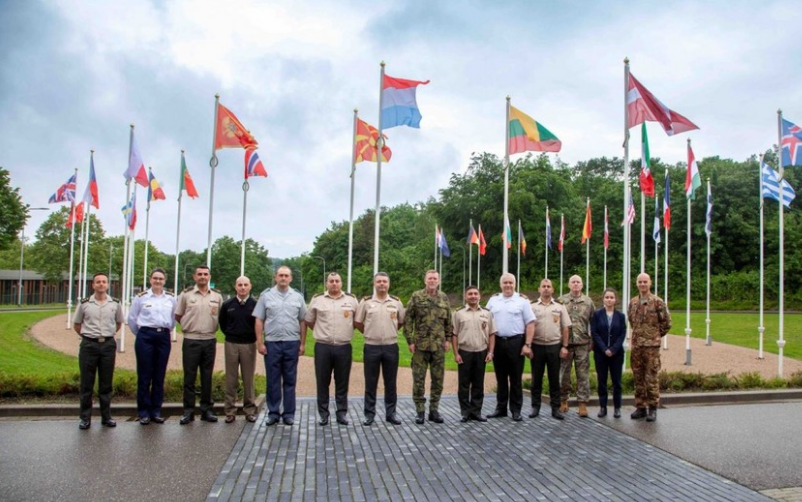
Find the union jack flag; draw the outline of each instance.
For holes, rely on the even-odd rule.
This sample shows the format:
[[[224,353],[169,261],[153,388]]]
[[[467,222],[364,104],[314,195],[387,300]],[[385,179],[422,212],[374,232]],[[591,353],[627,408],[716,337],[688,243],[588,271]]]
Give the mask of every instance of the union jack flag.
[[[74,173],[65,183],[61,185],[53,195],[49,199],[49,203],[70,202],[75,202],[76,194],[76,176]]]

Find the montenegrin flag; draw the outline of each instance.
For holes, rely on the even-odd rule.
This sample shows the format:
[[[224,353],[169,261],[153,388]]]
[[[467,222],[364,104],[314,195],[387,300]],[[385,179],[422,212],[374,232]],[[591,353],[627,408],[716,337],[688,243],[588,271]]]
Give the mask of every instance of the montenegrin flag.
[[[354,162],[357,163],[364,161],[377,162],[378,152],[378,142],[379,134],[377,129],[361,119],[357,119],[356,142],[354,148]],[[382,163],[390,162],[392,154],[390,149],[385,143],[382,149]],[[383,135],[385,141],[387,136]]]
[[[419,81],[392,77],[387,74],[383,75],[381,96],[382,100],[380,120],[380,126],[381,130],[403,125],[415,128],[420,128],[421,114],[416,103],[416,90],[418,85],[427,85],[430,81]]]
[[[193,181],[187,168],[183,151],[182,150],[181,165],[181,184],[179,194],[186,189],[187,195],[191,198],[195,198],[199,196]]]
[[[258,143],[253,136],[230,110],[218,102],[216,115],[217,119],[215,126],[215,142],[214,150],[225,148],[244,148],[246,149],[258,147]]]
[[[514,154],[529,151],[559,152],[561,149],[561,141],[552,133],[542,125],[529,116],[514,107],[510,105],[509,132],[508,144],[509,154]]]

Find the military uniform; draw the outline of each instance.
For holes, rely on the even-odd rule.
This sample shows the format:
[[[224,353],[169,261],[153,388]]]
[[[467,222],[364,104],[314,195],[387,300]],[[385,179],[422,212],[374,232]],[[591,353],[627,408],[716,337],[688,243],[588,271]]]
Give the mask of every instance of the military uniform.
[[[354,330],[354,317],[359,303],[355,296],[343,292],[337,297],[332,296],[327,292],[312,297],[305,316],[307,324],[313,325],[313,335],[315,339],[315,351],[314,355],[317,393],[317,407],[321,419],[329,419],[329,390],[333,372],[335,384],[335,392],[336,414],[339,422],[345,421],[348,409],[348,393],[350,374],[352,363],[352,349],[351,342]]]
[[[560,390],[559,382],[560,360],[560,351],[562,347],[562,334],[565,329],[571,330],[572,321],[564,305],[556,302],[553,298],[546,304],[540,298],[531,304],[531,308],[538,320],[531,347],[533,354],[531,363],[532,377],[532,387],[531,397],[533,413],[539,411],[541,404],[543,377],[544,369],[548,375],[550,404],[553,410],[559,406]]]
[[[98,378],[98,396],[102,421],[107,424],[111,419],[110,407],[113,383],[113,374],[116,356],[116,346],[115,337],[117,326],[124,323],[122,307],[118,299],[108,296],[105,302],[99,302],[94,294],[81,300],[73,318],[73,325],[79,325],[81,340],[79,350],[80,390],[80,419],[88,423],[91,419],[92,407],[92,397],[96,373]]]
[[[399,328],[404,324],[405,310],[401,301],[395,296],[387,295],[383,300],[373,296],[365,296],[358,306],[355,321],[364,325],[364,353],[365,401],[364,412],[366,419],[371,419],[375,416],[376,396],[379,374],[382,374],[385,394],[384,398],[386,415],[388,419],[395,416],[397,400],[397,376],[399,357],[397,338]]]
[[[590,321],[595,309],[593,301],[587,295],[581,294],[577,298],[569,293],[560,297],[557,301],[565,306],[571,319],[571,328],[569,332],[569,344],[567,348],[568,353],[567,357],[561,360],[560,379],[560,400],[563,408],[567,410],[567,404],[571,391],[571,374],[572,364],[575,368],[577,383],[577,399],[583,408],[590,398],[589,370],[590,353],[592,348],[592,337],[590,329]]]
[[[484,389],[484,381],[490,336],[495,335],[496,331],[492,313],[488,310],[479,306],[474,309],[466,306],[454,312],[453,317],[453,336],[457,336],[458,352],[463,361],[458,368],[458,397],[462,418],[479,418],[483,407]]]
[[[407,305],[405,337],[409,345],[415,344],[415,351],[411,360],[413,380],[413,399],[418,414],[425,412],[425,384],[427,368],[431,375],[430,398],[430,413],[434,415],[439,413],[439,404],[442,393],[445,367],[445,346],[446,340],[450,341],[453,331],[451,309],[446,294],[439,290],[433,297],[423,289],[413,293]]]
[[[659,404],[659,373],[661,368],[660,353],[661,338],[667,334],[671,326],[671,320],[669,311],[661,298],[650,293],[646,296],[637,296],[630,301],[627,314],[632,328],[631,335],[631,363],[635,387],[635,407],[641,410],[645,408],[656,409]]]
[[[196,285],[186,288],[178,297],[175,315],[182,317],[180,322],[183,334],[182,357],[184,373],[183,405],[185,414],[195,412],[195,381],[199,369],[201,381],[200,410],[203,415],[212,411],[212,377],[216,354],[216,335],[219,312],[223,302],[221,294],[217,289],[209,288],[204,294]]]

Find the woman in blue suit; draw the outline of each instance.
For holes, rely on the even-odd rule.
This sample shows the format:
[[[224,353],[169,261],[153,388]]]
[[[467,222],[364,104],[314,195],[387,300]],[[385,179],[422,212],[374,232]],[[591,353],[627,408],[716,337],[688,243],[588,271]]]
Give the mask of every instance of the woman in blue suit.
[[[603,303],[604,307],[594,312],[591,322],[591,330],[593,341],[594,360],[597,376],[599,401],[600,409],[597,416],[601,418],[607,416],[607,407],[608,395],[607,384],[608,372],[612,380],[613,388],[614,418],[621,418],[622,394],[622,385],[621,381],[624,357],[623,345],[626,335],[626,317],[622,312],[615,310],[616,300],[616,291],[611,288],[606,288],[603,294]]]

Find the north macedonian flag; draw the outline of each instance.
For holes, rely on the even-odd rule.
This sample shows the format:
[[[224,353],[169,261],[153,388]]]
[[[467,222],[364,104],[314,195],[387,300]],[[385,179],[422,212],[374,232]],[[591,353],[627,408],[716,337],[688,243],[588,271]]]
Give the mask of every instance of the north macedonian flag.
[[[258,142],[255,139],[233,113],[220,103],[217,103],[217,122],[215,125],[215,150],[226,148],[254,148],[258,146]]]
[[[514,154],[529,151],[559,152],[561,149],[561,141],[552,133],[542,125],[529,116],[512,106],[510,106],[509,127],[509,154]]]
[[[377,129],[369,124],[358,118],[357,120],[356,140],[354,154],[355,164],[364,161],[377,162],[378,150],[377,146],[379,135]],[[385,163],[390,161],[392,154],[391,150],[385,143],[382,149],[382,162]],[[386,142],[387,135],[382,135]]]

